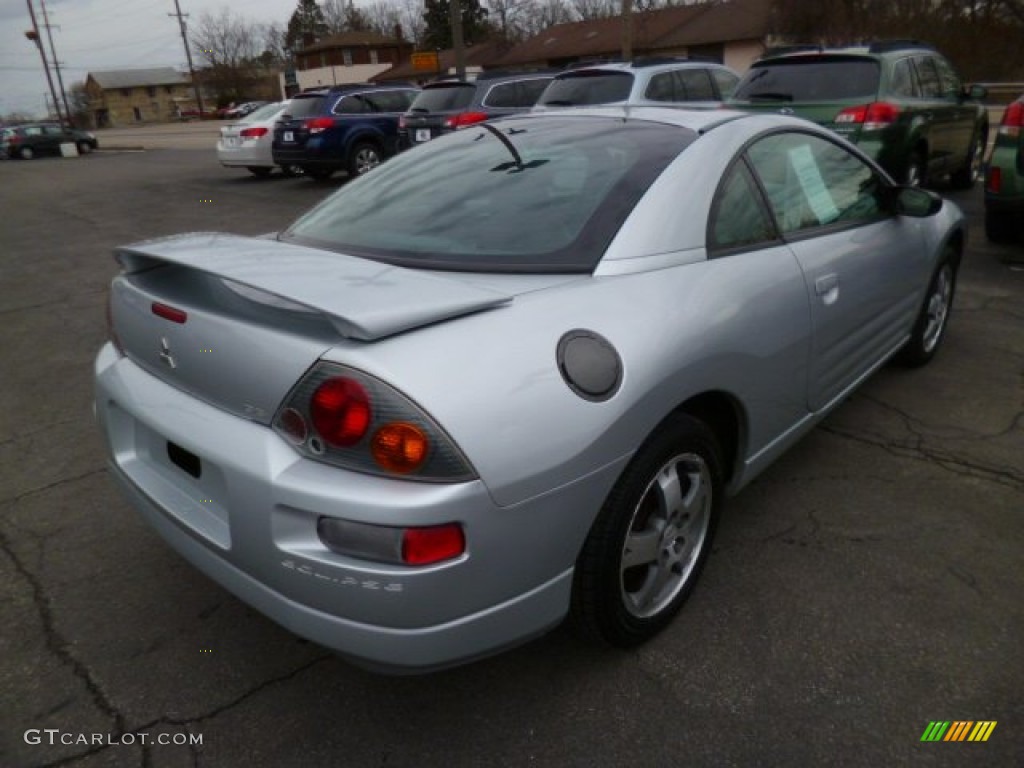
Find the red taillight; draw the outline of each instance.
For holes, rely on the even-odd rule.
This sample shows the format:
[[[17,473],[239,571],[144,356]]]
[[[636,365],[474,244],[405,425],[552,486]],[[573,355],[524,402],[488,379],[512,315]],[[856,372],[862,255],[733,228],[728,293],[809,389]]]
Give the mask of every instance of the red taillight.
[[[369,397],[362,385],[354,379],[343,377],[326,379],[315,391],[310,401],[310,415],[313,425],[319,434],[330,446],[351,446],[358,442],[366,433],[370,425],[372,413]]]
[[[457,557],[465,552],[465,539],[462,527],[454,522],[446,525],[404,529],[402,541],[402,561],[408,565],[426,565]]]
[[[240,136],[244,139],[257,139],[267,134],[269,130],[265,127],[257,127],[255,128],[247,128],[240,131]]]
[[[448,118],[444,121],[445,128],[458,129],[482,122],[488,119],[488,115],[484,112],[463,112]]]
[[[334,123],[333,119],[329,117],[319,117],[315,118],[309,119],[305,122],[306,129],[312,134],[316,134],[333,127]]]
[[[898,121],[900,110],[898,106],[885,102],[873,102],[873,103],[846,108],[839,112],[833,121],[839,125],[860,124],[864,130],[878,130]]]
[[[157,302],[152,302],[151,309],[153,314],[175,323],[182,324],[186,323],[187,319],[187,313],[179,309]]]
[[[1024,125],[1024,102],[1020,101],[1016,101],[1009,105],[1004,114],[999,130],[999,134],[1013,138],[1018,138],[1021,134],[1021,130]]]
[[[7,141],[10,144],[16,144],[21,142],[22,137],[16,133],[12,133],[12,134],[8,136]]]
[[[998,194],[1001,192],[1001,171],[1000,167],[990,165],[987,171],[986,178],[986,190],[991,193]]]

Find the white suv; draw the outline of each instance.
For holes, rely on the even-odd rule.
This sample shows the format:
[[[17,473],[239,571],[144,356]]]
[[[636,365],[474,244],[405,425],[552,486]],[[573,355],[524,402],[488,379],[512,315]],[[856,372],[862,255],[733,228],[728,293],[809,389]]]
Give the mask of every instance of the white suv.
[[[557,75],[547,87],[537,102],[537,109],[604,104],[657,106],[668,104],[683,104],[687,106],[712,108],[719,106],[731,94],[739,79],[737,74],[725,66],[711,62],[685,59],[661,59],[634,60],[630,63],[611,63],[582,66]]]

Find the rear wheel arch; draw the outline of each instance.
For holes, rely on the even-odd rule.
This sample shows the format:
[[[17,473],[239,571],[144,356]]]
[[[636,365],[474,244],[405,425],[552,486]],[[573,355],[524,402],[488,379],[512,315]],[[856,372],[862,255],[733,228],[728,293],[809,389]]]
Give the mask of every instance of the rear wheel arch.
[[[712,390],[690,397],[673,410],[673,414],[685,414],[705,424],[714,434],[722,451],[723,479],[727,485],[733,478],[741,452],[741,448],[746,442],[746,413],[740,402],[732,395],[720,390]],[[671,414],[658,427],[670,419]]]

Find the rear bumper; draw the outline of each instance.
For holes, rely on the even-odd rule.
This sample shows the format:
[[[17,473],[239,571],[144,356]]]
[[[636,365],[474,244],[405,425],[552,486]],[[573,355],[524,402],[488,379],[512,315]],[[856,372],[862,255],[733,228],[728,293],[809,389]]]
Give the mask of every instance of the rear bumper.
[[[580,523],[565,511],[594,507],[594,488],[606,486],[592,475],[510,508],[497,507],[481,481],[452,484],[411,483],[353,473],[304,459],[267,427],[223,412],[161,382],[106,345],[96,359],[96,413],[107,443],[111,473],[134,506],[167,543],[213,580],[291,631],[333,649],[364,666],[401,673],[441,668],[490,654],[537,636],[560,622],[568,609],[580,532],[567,528]],[[324,516],[382,525],[424,525],[458,521],[466,533],[467,551],[455,560],[421,568],[385,565],[340,555],[324,547],[316,532],[316,522]],[[203,464],[197,479],[173,464],[168,455],[168,440],[195,454]],[[617,475],[622,467],[613,465],[600,470]]]
[[[226,147],[222,141],[218,141],[217,148],[217,156],[220,163],[226,167],[274,167],[273,159],[265,147],[249,146],[242,145],[233,147]]]

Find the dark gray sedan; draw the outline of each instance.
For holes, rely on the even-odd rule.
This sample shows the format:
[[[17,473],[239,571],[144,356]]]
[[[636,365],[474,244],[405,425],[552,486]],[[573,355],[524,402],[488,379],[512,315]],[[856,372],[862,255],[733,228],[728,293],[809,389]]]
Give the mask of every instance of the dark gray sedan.
[[[56,123],[42,123],[7,127],[0,131],[0,154],[9,158],[28,160],[40,155],[62,155],[61,145],[73,145],[79,154],[88,154],[98,148],[98,141],[92,133],[76,129],[66,128]]]

